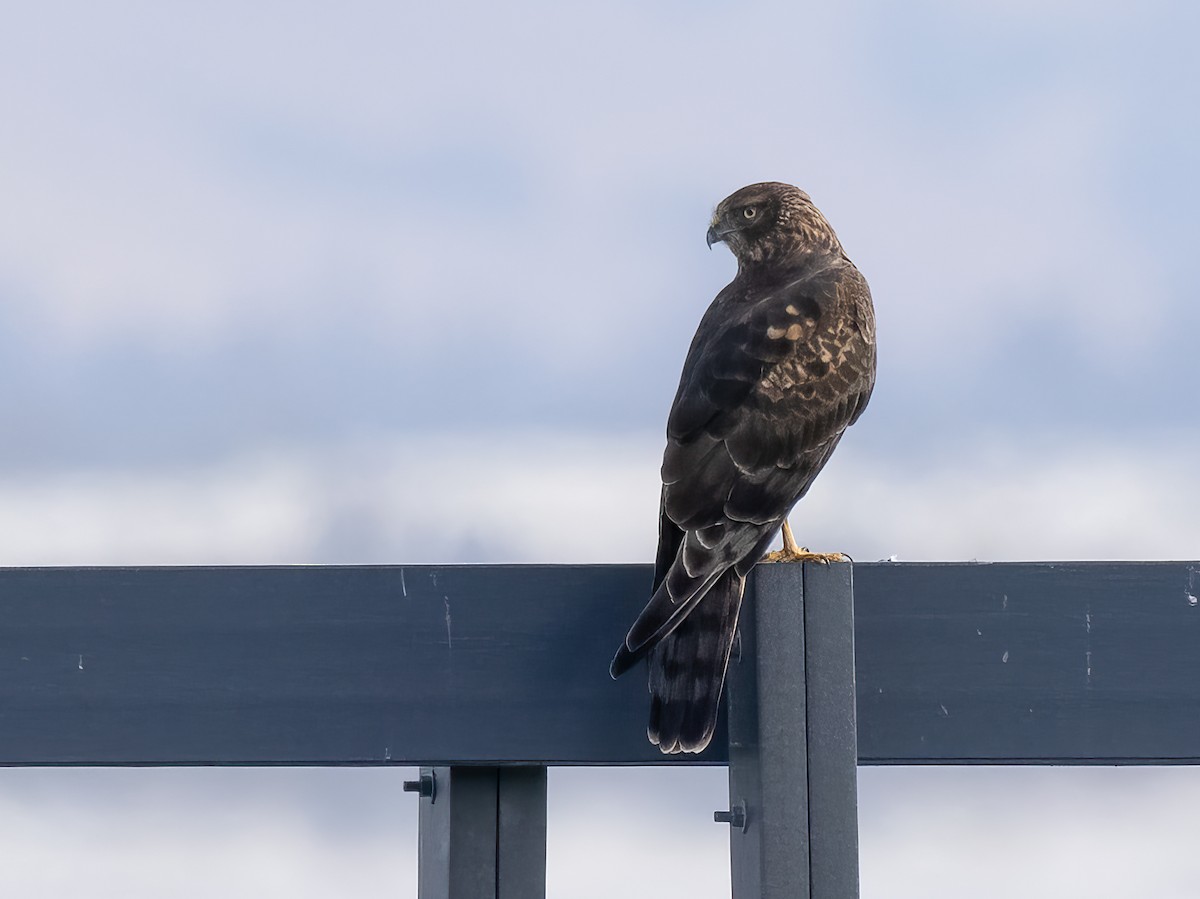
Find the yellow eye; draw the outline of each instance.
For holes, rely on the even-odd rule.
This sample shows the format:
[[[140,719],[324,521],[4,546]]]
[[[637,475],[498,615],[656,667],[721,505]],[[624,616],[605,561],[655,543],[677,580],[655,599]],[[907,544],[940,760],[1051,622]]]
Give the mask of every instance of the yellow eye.
[[[757,213],[755,207],[747,207],[743,210],[743,214],[746,219],[754,219]]]

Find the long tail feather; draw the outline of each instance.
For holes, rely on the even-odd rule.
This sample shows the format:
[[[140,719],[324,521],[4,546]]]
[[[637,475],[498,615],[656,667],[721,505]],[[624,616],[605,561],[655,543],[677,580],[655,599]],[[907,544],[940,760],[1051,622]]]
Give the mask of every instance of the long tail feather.
[[[745,582],[745,577],[731,569],[725,572],[685,619],[649,653],[649,691],[652,697],[648,738],[665,753],[699,752],[707,747],[715,729],[723,683],[736,628]]]

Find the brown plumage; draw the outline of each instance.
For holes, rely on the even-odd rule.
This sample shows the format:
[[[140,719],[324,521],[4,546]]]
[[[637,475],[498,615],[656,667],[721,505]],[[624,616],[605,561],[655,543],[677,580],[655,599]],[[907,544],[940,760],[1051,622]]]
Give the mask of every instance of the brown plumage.
[[[832,228],[803,191],[783,183],[750,184],[716,206],[707,242],[725,241],[739,261],[738,275],[711,303],[694,336],[667,424],[667,445],[663,461],[659,543],[651,598],[614,658],[610,671],[614,678],[648,655],[651,711],[648,737],[665,753],[702,751],[711,740],[746,576],[762,556],[797,501],[804,496],[846,430],[864,410],[875,382],[875,316],[867,283],[844,252]]]

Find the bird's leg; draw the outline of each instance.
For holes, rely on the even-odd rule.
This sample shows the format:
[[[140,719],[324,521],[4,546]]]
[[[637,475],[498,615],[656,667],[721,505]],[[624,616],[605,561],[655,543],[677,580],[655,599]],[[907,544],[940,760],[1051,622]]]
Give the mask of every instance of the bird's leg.
[[[782,527],[783,549],[768,554],[761,560],[765,562],[814,562],[822,564],[845,561],[849,558],[840,553],[814,553],[799,545],[795,539],[788,522],[785,517]]]
[[[802,550],[795,539],[790,526],[790,522],[785,518],[783,522],[781,531],[783,543],[783,552],[789,555],[798,555]]]

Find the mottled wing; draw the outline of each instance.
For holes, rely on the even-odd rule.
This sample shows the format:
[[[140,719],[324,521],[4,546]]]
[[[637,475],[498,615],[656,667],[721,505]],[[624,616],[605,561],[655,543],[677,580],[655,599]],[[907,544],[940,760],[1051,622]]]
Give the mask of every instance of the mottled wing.
[[[750,296],[723,292],[708,310],[694,338],[668,422],[668,444],[664,457],[659,549],[653,595],[612,663],[614,677],[651,651],[652,740],[656,724],[660,745],[677,741],[684,750],[697,732],[709,741],[745,576],[766,549],[789,510],[808,489],[845,430],[863,411],[874,383],[874,325],[867,285],[853,266],[845,263]]]
[[[846,427],[862,413],[874,382],[874,325],[865,281],[850,264],[791,282],[751,300],[721,294],[707,313],[694,339],[668,422],[668,444],[664,455],[660,542],[654,597],[632,627],[626,644],[632,652],[669,632],[724,570],[736,564],[744,574],[758,558],[747,559],[765,539],[768,543],[790,509],[809,487]]]

